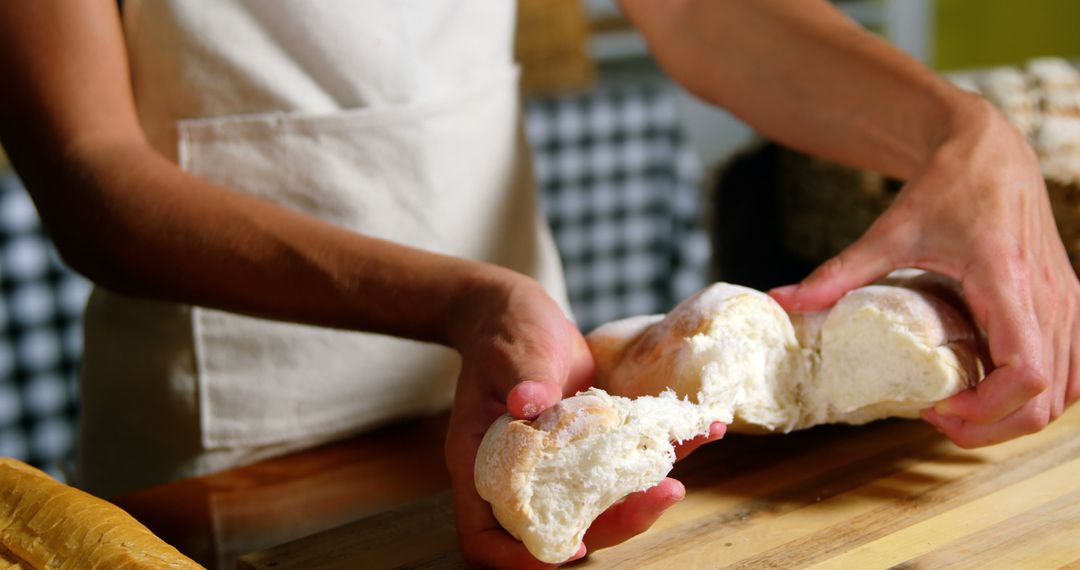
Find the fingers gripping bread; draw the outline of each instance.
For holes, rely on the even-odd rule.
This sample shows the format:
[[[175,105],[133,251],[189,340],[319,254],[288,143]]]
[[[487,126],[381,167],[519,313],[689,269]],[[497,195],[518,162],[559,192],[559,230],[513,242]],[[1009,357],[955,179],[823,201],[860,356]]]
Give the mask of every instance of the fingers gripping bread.
[[[827,312],[788,316],[771,297],[753,289],[722,283],[715,284],[679,305],[667,315],[629,319],[602,326],[586,337],[597,364],[597,385],[614,394],[633,396],[657,393],[668,388],[709,408],[719,419],[730,422],[732,432],[789,431],[824,423],[862,423],[891,416],[918,417],[919,411],[976,383],[982,375],[974,329],[965,316],[942,298],[945,293],[940,284],[925,278],[892,280],[851,291]]]
[[[658,484],[672,468],[676,456],[671,441],[682,441],[707,433],[712,420],[698,407],[669,393],[632,400],[611,396],[595,388],[561,402],[531,422],[501,416],[488,431],[479,447],[475,470],[475,483],[480,496],[489,502],[499,523],[543,562],[559,563],[575,554],[589,525],[599,514],[624,496]]]
[[[604,325],[586,337],[597,365],[597,385],[615,396],[595,388],[563,401],[530,423],[503,416],[489,429],[478,451],[474,477],[479,494],[491,504],[497,520],[541,561],[556,563],[574,555],[591,521],[623,496],[656,485],[671,468],[675,456],[669,443],[704,434],[712,421],[730,422],[730,429],[743,432],[788,431],[833,422],[858,424],[890,416],[917,417],[920,410],[977,382],[982,376],[974,327],[947,299],[955,296],[947,284],[926,276],[892,279],[851,292],[827,312],[788,316],[772,298],[756,290],[720,283],[707,288],[664,315],[635,317]]]
[[[158,538],[123,510],[103,500],[53,480],[45,473],[12,459],[0,457],[0,565],[11,568],[104,569],[191,569],[203,568]]]

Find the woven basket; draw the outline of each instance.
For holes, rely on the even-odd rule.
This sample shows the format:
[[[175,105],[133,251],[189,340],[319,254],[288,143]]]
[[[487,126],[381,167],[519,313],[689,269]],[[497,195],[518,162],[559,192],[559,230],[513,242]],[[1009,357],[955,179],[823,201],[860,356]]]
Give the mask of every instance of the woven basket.
[[[848,168],[782,148],[777,159],[778,174],[776,182],[781,220],[781,240],[786,249],[805,261],[815,264],[831,257],[856,240],[889,205],[894,197],[896,184],[875,173]]]
[[[1074,270],[1080,273],[1080,136],[1080,72],[1067,60],[1052,58],[1036,58],[1017,68],[998,68],[948,76],[958,87],[983,95],[998,107],[1009,120],[1029,138],[1047,175],[1046,186],[1057,224]],[[818,263],[832,256],[857,239],[892,201],[901,185],[878,175],[849,169],[782,149],[778,164],[777,183],[785,246],[795,255],[809,262]]]
[[[818,264],[838,253],[861,236],[878,216],[891,204],[900,187],[900,182],[869,172],[855,170],[784,149],[780,151],[776,184],[781,215],[782,240],[786,249],[807,263]],[[1080,187],[1047,180],[1047,188],[1056,221],[1074,269],[1080,275]]]
[[[1047,181],[1047,187],[1056,222],[1074,270],[1080,275],[1080,187],[1073,185],[1065,185],[1052,181]]]

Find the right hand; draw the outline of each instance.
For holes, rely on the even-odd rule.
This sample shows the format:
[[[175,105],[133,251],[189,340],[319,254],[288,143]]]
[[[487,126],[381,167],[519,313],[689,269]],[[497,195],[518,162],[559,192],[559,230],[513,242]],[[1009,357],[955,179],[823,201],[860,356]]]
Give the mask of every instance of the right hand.
[[[923,417],[960,447],[969,448],[995,444],[1043,429],[1080,398],[1080,287],[1057,229],[1038,160],[1026,139],[984,100],[972,101],[955,127],[908,182],[893,203],[859,240],[816,270],[800,284],[771,291],[773,296],[789,311],[815,311],[829,307],[849,290],[869,283],[897,268],[917,267],[945,275],[958,283],[977,323],[986,332],[989,353],[987,377],[979,383],[923,411]]]
[[[500,527],[489,506],[475,491],[474,466],[477,450],[486,431],[496,418],[507,412],[519,419],[532,419],[564,398],[588,387],[593,381],[594,363],[581,333],[536,281],[505,271],[479,289],[457,311],[452,339],[463,359],[445,449],[451,477],[457,527],[462,554],[471,565],[486,567],[549,568],[556,566],[537,561],[524,546]],[[630,496],[597,518],[572,561],[585,555],[586,547],[594,549],[617,544],[649,528],[662,512],[683,498],[685,490],[679,482],[669,478],[652,488]],[[715,426],[710,436],[684,443],[681,454],[724,433]]]

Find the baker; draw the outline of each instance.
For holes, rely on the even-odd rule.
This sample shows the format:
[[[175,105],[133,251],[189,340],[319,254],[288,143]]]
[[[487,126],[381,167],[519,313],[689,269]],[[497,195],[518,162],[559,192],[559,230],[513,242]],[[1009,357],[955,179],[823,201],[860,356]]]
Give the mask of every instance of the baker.
[[[225,468],[353,433],[385,421],[454,404],[446,448],[463,551],[473,563],[503,567],[535,563],[521,545],[502,532],[472,484],[473,459],[483,432],[502,411],[529,418],[590,382],[592,360],[568,314],[559,261],[537,209],[522,138],[512,49],[513,3],[486,0],[373,0],[344,2],[127,0],[120,15],[112,0],[51,0],[0,5],[0,135],[65,260],[97,284],[87,309],[79,467],[84,487],[104,495]],[[769,138],[834,160],[907,180],[896,202],[860,240],[801,283],[772,292],[789,311],[826,308],[849,290],[903,266],[919,266],[957,279],[988,338],[994,370],[980,386],[937,404],[923,416],[960,446],[988,445],[1040,430],[1080,396],[1079,285],[1057,233],[1035,156],[1022,136],[982,99],[962,92],[854,24],[824,1],[624,1],[623,7],[669,75],[702,98],[733,112]],[[616,543],[646,527],[683,493],[677,482],[668,481],[622,504],[618,516],[600,518],[587,545]]]

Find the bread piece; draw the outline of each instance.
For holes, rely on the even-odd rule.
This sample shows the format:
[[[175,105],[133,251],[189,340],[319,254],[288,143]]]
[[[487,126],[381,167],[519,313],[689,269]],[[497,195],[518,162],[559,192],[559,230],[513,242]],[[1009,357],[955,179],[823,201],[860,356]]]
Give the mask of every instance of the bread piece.
[[[1038,106],[1038,100],[1035,93],[1030,89],[1027,76],[1022,72],[1013,68],[999,68],[987,72],[978,77],[976,81],[984,96],[1001,109],[1007,113],[1024,113],[1037,111]]]
[[[24,561],[1,545],[0,546],[0,569],[7,570],[34,570],[34,567]]]
[[[1000,67],[988,70],[977,76],[976,82],[984,94],[991,96],[997,96],[1012,93],[1028,91],[1028,79],[1025,73],[1012,67]]]
[[[1080,87],[1080,73],[1066,60],[1056,57],[1043,57],[1029,60],[1025,65],[1025,69],[1031,81],[1036,87],[1046,90]]]
[[[1044,91],[1041,95],[1041,109],[1044,115],[1048,117],[1076,117],[1080,116],[1080,87],[1071,87]]]
[[[1080,179],[1080,118],[1063,116],[1046,117],[1034,138],[1034,145],[1040,157],[1040,165],[1046,179],[1067,185],[1074,184]]]
[[[1035,148],[1041,157],[1045,157],[1061,155],[1076,156],[1080,151],[1080,118],[1074,117],[1055,117],[1047,118],[1041,125],[1036,134],[1035,141]]]
[[[697,403],[708,404],[711,413],[737,431],[756,431],[750,426],[764,426],[768,429],[791,430],[798,418],[798,380],[805,376],[808,362],[803,356],[791,322],[780,306],[763,292],[719,282],[685,301],[666,316],[637,317],[638,323],[653,323],[632,337],[621,320],[598,328],[587,337],[597,368],[597,385],[613,394],[631,397],[657,394],[668,388]]]
[[[475,465],[475,483],[480,496],[489,502],[497,519],[508,532],[521,541],[537,559],[551,564],[564,561],[576,553],[588,527],[597,516],[624,496],[657,485],[672,468],[675,458],[672,441],[682,441],[706,434],[713,419],[692,403],[677,399],[671,391],[634,400],[611,396],[601,390],[591,389],[558,403],[531,422],[501,416],[489,429],[480,445]]]
[[[121,509],[101,499],[55,481],[43,472],[10,458],[0,458],[0,560],[17,568],[96,569],[192,569],[203,568],[155,536],[145,527]]]
[[[933,279],[905,280],[910,286],[880,285],[854,290],[827,312],[788,316],[773,299],[759,291],[725,283],[715,284],[679,305],[665,317],[638,318],[637,332],[618,321],[601,327],[586,336],[597,364],[597,385],[613,394],[636,396],[658,393],[668,388],[705,406],[708,413],[730,423],[731,432],[790,431],[824,423],[862,423],[890,416],[917,417],[920,410],[973,384],[982,376],[974,330],[965,315],[931,291],[936,288],[946,293]]]
[[[817,368],[802,391],[805,396],[800,424],[804,426],[838,422],[859,424],[887,417],[918,418],[920,410],[969,386],[969,381],[981,377],[974,332],[960,313],[937,297],[909,288],[879,285],[856,289],[841,299],[825,318],[818,343],[806,347],[809,353],[817,357]]]
[[[1011,123],[1026,136],[1031,137],[1041,123],[1040,102],[1039,94],[1030,88],[1027,75],[1018,69],[1007,67],[990,70],[976,76],[975,81],[981,93],[1004,114]]]

